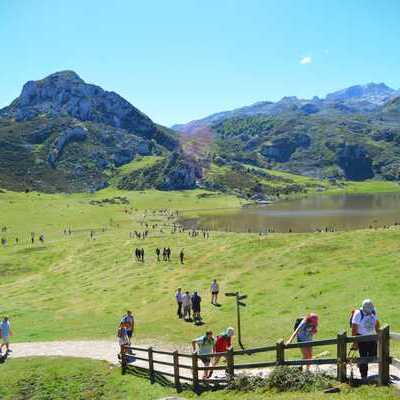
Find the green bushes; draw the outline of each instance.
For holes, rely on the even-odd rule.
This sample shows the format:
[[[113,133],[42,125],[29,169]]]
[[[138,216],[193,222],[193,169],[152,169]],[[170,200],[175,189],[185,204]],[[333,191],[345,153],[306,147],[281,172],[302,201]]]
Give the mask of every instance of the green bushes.
[[[319,373],[304,372],[298,368],[282,366],[274,369],[269,376],[265,378],[260,376],[249,376],[241,375],[237,377],[229,384],[228,389],[242,391],[267,390],[276,390],[280,392],[291,391],[299,391],[308,392],[322,390],[332,387],[333,379],[325,374]]]

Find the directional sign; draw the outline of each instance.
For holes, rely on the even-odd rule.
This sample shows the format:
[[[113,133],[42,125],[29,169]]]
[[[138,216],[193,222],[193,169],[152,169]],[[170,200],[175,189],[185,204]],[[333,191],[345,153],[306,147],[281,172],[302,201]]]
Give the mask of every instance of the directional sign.
[[[225,296],[232,297],[232,296],[236,296],[238,294],[230,292],[229,293],[225,293]]]
[[[246,304],[242,302],[238,301],[238,303],[237,301],[238,305],[242,306],[246,306]]]
[[[238,296],[238,300],[243,300],[247,298],[249,296],[245,295],[241,295],[243,296]]]

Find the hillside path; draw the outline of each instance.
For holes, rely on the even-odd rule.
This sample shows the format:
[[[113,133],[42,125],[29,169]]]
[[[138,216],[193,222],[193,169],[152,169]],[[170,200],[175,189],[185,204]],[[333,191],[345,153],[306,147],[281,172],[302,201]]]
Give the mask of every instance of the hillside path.
[[[91,340],[89,341],[58,341],[44,342],[16,343],[11,346],[12,352],[9,358],[35,357],[39,356],[60,357],[75,357],[106,361],[115,365],[119,364],[117,356],[119,351],[119,347],[116,341],[106,340]],[[400,390],[400,370],[392,366],[390,371],[394,385]],[[242,370],[242,372],[251,375],[267,376],[272,369],[262,369]],[[154,354],[154,361],[172,362],[172,357],[167,355]],[[330,365],[319,367],[319,370],[336,375],[336,367]],[[156,371],[163,372],[173,372],[172,367],[155,364]],[[136,360],[131,365],[144,368],[148,368],[148,362]],[[169,351],[176,350],[172,348],[166,348],[160,344],[156,344],[153,348]],[[377,365],[370,365],[370,375],[377,375]],[[215,371],[213,378],[224,377],[224,371]],[[190,359],[184,358],[179,358],[182,365],[190,365]],[[182,368],[181,374],[189,376],[190,370]],[[139,357],[145,357],[146,353],[137,351],[135,354]],[[150,343],[135,343],[135,345],[145,347]],[[359,377],[358,368],[354,367],[355,377]]]

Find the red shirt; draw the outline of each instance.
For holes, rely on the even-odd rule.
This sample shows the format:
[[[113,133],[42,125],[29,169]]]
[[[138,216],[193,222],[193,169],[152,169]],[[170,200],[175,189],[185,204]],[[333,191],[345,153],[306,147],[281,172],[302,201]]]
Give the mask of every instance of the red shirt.
[[[231,346],[231,337],[227,336],[217,336],[215,347],[215,352],[218,353],[222,353],[227,351]]]

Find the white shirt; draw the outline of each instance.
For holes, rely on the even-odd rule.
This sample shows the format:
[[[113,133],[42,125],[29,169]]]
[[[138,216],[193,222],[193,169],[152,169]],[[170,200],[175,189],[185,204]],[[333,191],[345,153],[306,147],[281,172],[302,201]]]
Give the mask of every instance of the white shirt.
[[[176,301],[179,303],[183,302],[182,301],[182,296],[183,296],[182,292],[177,291],[175,297],[176,297]]]
[[[191,298],[189,293],[187,296],[186,292],[184,295],[183,293],[182,299],[182,303],[184,307],[190,306],[191,304]]]
[[[375,327],[378,320],[378,318],[376,314],[372,314],[366,315],[368,314],[363,313],[363,317],[360,310],[356,310],[354,313],[352,320],[352,324],[354,324],[358,325],[358,331],[359,335],[371,335],[376,333]]]

